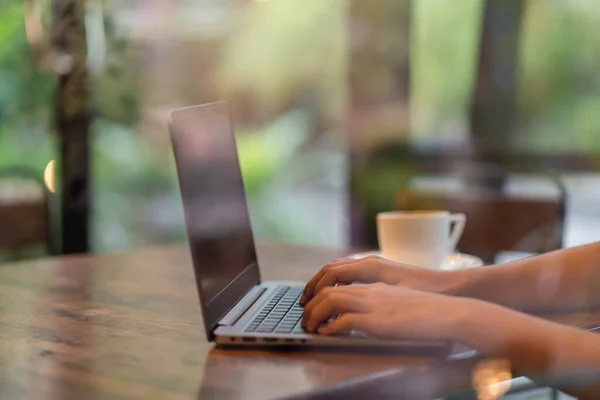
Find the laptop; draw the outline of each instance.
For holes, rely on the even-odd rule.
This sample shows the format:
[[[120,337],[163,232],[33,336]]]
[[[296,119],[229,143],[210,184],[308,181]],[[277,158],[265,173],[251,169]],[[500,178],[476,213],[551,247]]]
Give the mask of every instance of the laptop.
[[[225,101],[174,110],[170,113],[169,127],[176,165],[189,243],[207,339],[223,346],[350,346],[381,347],[414,346],[439,347],[443,343],[381,340],[370,338],[357,332],[350,332],[337,336],[328,336],[306,333],[300,325],[303,310],[298,301],[304,287],[305,282],[263,282],[261,278],[239,162],[232,122]]]

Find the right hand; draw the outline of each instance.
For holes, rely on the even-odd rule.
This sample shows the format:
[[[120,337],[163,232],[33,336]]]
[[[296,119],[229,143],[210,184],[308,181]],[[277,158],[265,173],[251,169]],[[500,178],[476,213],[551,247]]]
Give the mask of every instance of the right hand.
[[[453,271],[446,271],[422,268],[394,262],[378,256],[370,256],[359,259],[338,259],[323,267],[307,284],[300,300],[300,305],[305,305],[324,288],[339,285],[348,285],[354,283],[374,283],[379,282],[391,285],[400,286],[416,290],[444,294],[453,294],[453,290],[457,288],[460,282],[458,274]]]
[[[381,283],[361,286],[342,286],[325,288],[306,305],[301,323],[307,332],[334,335],[353,330],[359,331],[370,336],[385,339],[448,340],[462,339],[464,322],[473,316],[478,304],[475,300],[458,297],[451,297],[393,286]],[[332,321],[331,316],[337,316]]]

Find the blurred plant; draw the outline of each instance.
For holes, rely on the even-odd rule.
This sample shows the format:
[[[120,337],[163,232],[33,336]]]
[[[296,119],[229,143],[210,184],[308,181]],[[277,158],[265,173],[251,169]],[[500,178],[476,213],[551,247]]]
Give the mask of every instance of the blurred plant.
[[[258,236],[275,236],[281,239],[289,238],[289,234],[294,232],[293,214],[281,219],[280,212],[286,206],[281,202],[272,202],[268,199],[289,173],[295,170],[294,165],[302,164],[302,158],[301,149],[308,139],[310,134],[310,118],[305,111],[296,110],[284,114],[267,126],[259,130],[240,129],[237,133],[236,138],[245,188],[253,219],[253,229]]]
[[[338,119],[344,107],[346,86],[345,73],[345,29],[346,1],[340,0],[327,1],[317,0],[307,0],[300,2],[293,0],[280,0],[271,2],[250,2],[235,21],[235,28],[223,46],[221,61],[216,72],[216,79],[225,98],[251,98],[252,102],[248,106],[273,115],[288,109],[299,102],[320,110],[325,119]]]
[[[438,141],[446,134],[456,137],[467,131],[466,123],[467,112],[472,93],[481,20],[482,0],[462,0],[458,2],[452,2],[432,0],[421,0],[413,2],[411,62],[411,134],[419,139],[427,138]]]
[[[519,115],[520,133],[517,137],[521,146],[545,152],[560,152],[573,151],[585,153],[597,153],[600,149],[600,81],[597,71],[600,65],[600,38],[595,32],[600,22],[600,11],[596,0],[558,1],[532,0],[527,2],[527,12],[524,24],[524,34],[521,55],[520,98]]]
[[[24,23],[24,3],[20,0],[0,0],[0,60],[0,164],[20,164],[34,167],[41,172],[49,160],[52,153],[49,148],[52,139],[47,135],[50,116],[54,83],[50,74],[37,68],[28,45]]]
[[[119,32],[116,27],[114,19],[119,9],[114,2],[109,2],[105,0],[98,0],[91,3],[88,9],[87,27],[89,53],[88,58],[92,70],[93,98],[95,111],[101,119],[125,125],[131,125],[138,121],[140,114],[140,85],[137,55],[135,48],[124,32]]]

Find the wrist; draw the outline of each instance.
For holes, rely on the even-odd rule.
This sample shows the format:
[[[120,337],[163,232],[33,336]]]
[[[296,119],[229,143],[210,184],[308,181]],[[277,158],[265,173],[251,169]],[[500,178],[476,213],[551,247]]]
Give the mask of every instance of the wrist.
[[[515,353],[529,348],[533,354],[544,350],[547,346],[549,338],[545,329],[539,325],[543,322],[534,317],[485,301],[469,298],[456,298],[457,317],[448,328],[452,339],[478,351],[486,356],[495,357],[510,357]]]
[[[470,287],[472,286],[473,276],[473,269],[465,269],[463,270],[441,271],[434,290],[435,293],[451,296],[462,297],[472,297],[469,293],[471,292]]]
[[[446,315],[452,316],[446,322],[445,328],[447,331],[451,340],[467,345],[471,345],[471,337],[481,335],[485,335],[482,316],[486,315],[486,310],[489,304],[475,299],[460,297],[453,297],[450,305],[453,310]]]
[[[446,294],[461,297],[466,297],[478,299],[495,303],[493,293],[498,291],[504,280],[504,276],[503,267],[494,265],[463,269],[453,271],[449,271],[449,288]]]

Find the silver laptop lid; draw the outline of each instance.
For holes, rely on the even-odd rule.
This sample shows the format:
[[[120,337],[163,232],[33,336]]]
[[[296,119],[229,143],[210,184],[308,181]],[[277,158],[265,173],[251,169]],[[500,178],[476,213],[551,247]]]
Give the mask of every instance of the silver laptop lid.
[[[213,331],[223,316],[252,288],[260,282],[260,277],[252,232],[231,118],[225,102],[221,102],[175,110],[171,113],[169,126],[177,170],[190,249],[192,257],[207,338],[213,340]]]

